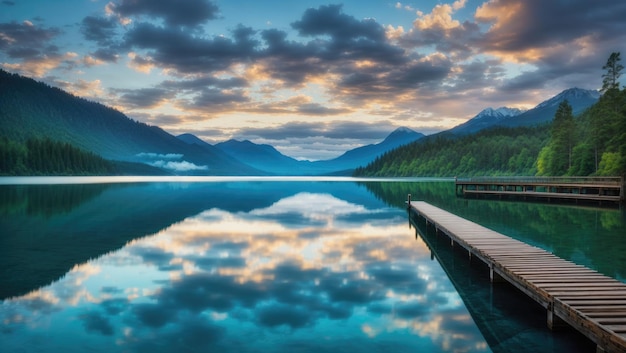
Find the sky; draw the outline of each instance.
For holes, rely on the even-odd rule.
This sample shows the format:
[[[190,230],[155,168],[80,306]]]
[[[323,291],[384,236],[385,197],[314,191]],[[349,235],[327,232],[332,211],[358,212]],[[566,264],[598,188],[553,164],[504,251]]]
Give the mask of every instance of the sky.
[[[354,147],[379,142],[397,127],[407,127],[427,135],[459,125],[488,107],[530,108],[568,88],[600,89],[602,82],[603,66],[612,52],[626,52],[626,2],[622,0],[494,0],[420,1],[348,0],[333,2],[310,0],[58,0],[0,0],[0,68],[31,77],[74,94],[116,108],[135,120],[158,126],[172,134],[192,133],[212,144],[234,138],[272,145],[285,154],[298,159],[331,159]]]

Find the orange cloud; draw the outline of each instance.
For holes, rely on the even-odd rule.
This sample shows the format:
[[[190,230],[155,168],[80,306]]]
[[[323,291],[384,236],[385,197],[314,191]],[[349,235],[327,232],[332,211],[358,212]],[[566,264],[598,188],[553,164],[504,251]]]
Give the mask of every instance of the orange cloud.
[[[133,52],[128,53],[128,57],[131,59],[128,64],[128,67],[134,69],[134,70],[145,74],[149,74],[151,70],[156,66],[152,61],[152,59],[148,57],[144,57],[140,56]]]
[[[513,2],[505,3],[499,0],[491,0],[478,7],[475,14],[475,19],[479,22],[488,23],[492,23],[491,32],[502,28],[506,25],[513,21],[513,19],[523,11],[523,2]]]
[[[27,76],[40,78],[44,76],[49,72],[61,66],[65,62],[69,62],[73,63],[78,54],[72,52],[68,52],[62,55],[47,55],[27,60],[20,63],[2,63],[1,65],[6,69],[19,72]]]
[[[456,11],[464,7],[466,0],[458,0],[451,5],[449,4],[440,4],[434,7],[431,13],[425,14],[418,12],[419,18],[414,21],[414,27],[421,30],[434,28],[443,29],[451,29],[459,27],[461,25],[459,21],[452,18],[452,14]]]

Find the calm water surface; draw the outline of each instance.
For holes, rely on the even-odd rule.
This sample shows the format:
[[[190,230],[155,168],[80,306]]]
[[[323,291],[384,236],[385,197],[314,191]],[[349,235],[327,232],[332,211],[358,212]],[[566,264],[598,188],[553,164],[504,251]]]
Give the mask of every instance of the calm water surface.
[[[195,181],[151,182],[0,186],[0,347],[8,352],[84,352],[180,352],[203,351],[238,352],[314,352],[325,351],[406,352],[586,352],[594,346],[572,331],[554,334],[545,328],[545,311],[508,286],[490,286],[486,270],[440,244],[425,231],[411,227],[403,204],[407,193],[512,236],[525,240],[624,281],[626,270],[625,218],[620,210],[457,199],[451,182],[357,182],[342,180],[309,181],[215,180],[209,182]]]

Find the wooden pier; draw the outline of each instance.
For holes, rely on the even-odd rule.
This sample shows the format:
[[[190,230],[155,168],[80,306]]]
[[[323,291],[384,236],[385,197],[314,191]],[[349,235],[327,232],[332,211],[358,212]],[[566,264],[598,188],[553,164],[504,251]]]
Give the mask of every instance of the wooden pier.
[[[467,250],[470,258],[478,258],[489,267],[492,282],[506,281],[533,299],[547,310],[547,326],[552,329],[568,324],[586,336],[596,344],[598,352],[626,352],[626,284],[587,268],[560,258],[544,250],[511,238],[424,202],[411,202],[409,197],[408,208],[434,227],[438,233],[448,236],[452,246],[460,246]]]
[[[609,203],[618,205],[626,200],[625,191],[626,187],[624,178],[616,177],[514,177],[492,178],[455,178],[456,195],[467,197],[488,197],[529,199],[534,200],[587,202],[602,203]]]

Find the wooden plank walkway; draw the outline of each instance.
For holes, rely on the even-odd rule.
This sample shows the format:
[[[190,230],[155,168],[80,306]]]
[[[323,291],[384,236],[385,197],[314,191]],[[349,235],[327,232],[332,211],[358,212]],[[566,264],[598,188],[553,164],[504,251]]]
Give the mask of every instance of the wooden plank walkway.
[[[466,249],[471,257],[477,257],[489,266],[492,281],[507,281],[547,309],[547,323],[552,330],[566,323],[576,329],[597,344],[597,352],[626,352],[626,284],[587,268],[558,257],[544,250],[514,239],[424,202],[409,201],[409,210],[422,217],[439,232],[449,236],[452,245],[459,245]]]

